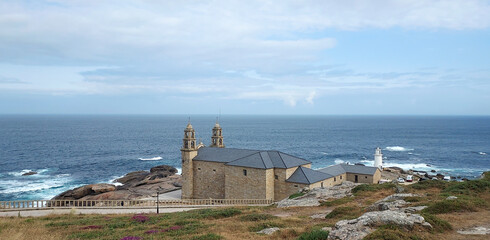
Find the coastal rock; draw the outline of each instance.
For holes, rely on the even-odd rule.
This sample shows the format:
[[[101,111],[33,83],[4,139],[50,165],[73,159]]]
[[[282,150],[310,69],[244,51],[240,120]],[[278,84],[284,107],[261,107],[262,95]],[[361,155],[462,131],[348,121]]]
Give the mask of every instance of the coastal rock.
[[[403,193],[405,190],[406,189],[399,185],[396,185],[395,190],[396,193]]]
[[[449,196],[445,199],[448,200],[454,200],[458,198],[455,196]]]
[[[417,214],[410,214],[388,210],[387,211],[375,212],[368,212],[356,219],[350,220],[343,220],[336,223],[335,226],[330,233],[328,239],[340,239],[359,240],[364,238],[365,236],[374,231],[374,227],[387,224],[391,224],[408,229],[412,229],[416,225],[420,225],[426,227],[431,228],[431,225],[425,221],[423,217]]]
[[[274,233],[275,232],[281,230],[277,227],[272,227],[274,228],[267,228],[262,230],[256,233],[270,235]]]
[[[156,196],[156,192],[163,193],[181,189],[182,183],[182,179],[181,175],[176,175],[177,169],[170,166],[163,165],[154,167],[150,172],[146,171],[137,171],[129,173],[115,181],[124,184],[117,187],[111,184],[92,184],[69,190],[53,198],[55,200],[129,200],[136,199],[149,198]]]
[[[459,234],[466,235],[490,235],[490,227],[477,226],[475,227],[474,227],[466,229],[462,229],[457,231]]]
[[[77,200],[90,195],[95,195],[111,191],[115,191],[116,187],[114,186],[115,185],[102,183],[103,184],[93,184],[87,185],[70,190],[64,192],[60,194],[53,198],[53,200]]]
[[[37,174],[37,172],[33,171],[28,171],[30,172],[23,173],[22,176],[28,176]]]
[[[407,193],[396,193],[382,199],[376,202],[372,205],[367,208],[368,211],[378,211],[395,210],[399,209],[408,204],[404,199],[403,201],[404,198],[409,197],[414,197],[418,196],[417,194]]]
[[[161,165],[159,166],[153,167],[150,169],[150,173],[161,172],[166,172],[171,173],[171,175],[175,174],[179,171],[177,169],[171,166],[165,165]]]
[[[289,199],[287,198],[282,200],[278,202],[278,207],[285,207],[308,206],[319,206],[321,201],[325,201],[329,199],[337,199],[352,195],[351,191],[355,186],[360,185],[347,181],[346,181],[341,184],[336,186],[321,188],[316,188],[312,189],[304,195],[293,199]]]

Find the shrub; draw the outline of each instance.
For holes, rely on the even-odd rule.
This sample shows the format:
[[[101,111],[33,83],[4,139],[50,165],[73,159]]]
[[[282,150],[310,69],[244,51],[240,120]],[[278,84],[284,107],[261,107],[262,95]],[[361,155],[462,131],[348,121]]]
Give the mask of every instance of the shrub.
[[[383,225],[373,232],[369,234],[364,238],[362,239],[367,240],[404,240],[408,239],[415,240],[421,239],[418,237],[413,235],[394,225]]]
[[[471,202],[457,199],[455,200],[445,200],[436,202],[431,204],[426,208],[422,212],[433,214],[438,214],[456,212],[472,212],[476,211],[475,205]]]
[[[357,194],[355,193],[376,191],[383,189],[391,189],[395,187],[396,185],[392,183],[384,183],[382,184],[365,184],[359,185],[355,187],[352,189],[352,193]]]
[[[249,214],[240,217],[240,220],[245,221],[257,221],[268,220],[273,219],[278,217],[272,215],[266,214]]]
[[[317,229],[311,230],[313,231],[302,233],[298,238],[298,240],[326,240],[328,237],[329,233],[330,232],[319,229]]]
[[[418,182],[410,186],[411,188],[419,190],[423,190],[433,188],[444,189],[447,187],[448,183],[440,180],[428,180],[426,181]]]
[[[219,235],[212,233],[208,233],[208,234],[197,236],[192,237],[191,240],[218,240],[223,239],[223,237]]]
[[[445,189],[444,188],[443,192],[455,194],[460,194],[471,195],[471,193],[479,193],[487,191],[487,189],[490,189],[490,181],[484,179],[480,179],[478,180],[473,180],[464,182],[460,182],[454,183],[449,186]]]
[[[446,231],[447,230],[452,230],[452,226],[446,221],[439,218],[433,215],[426,213],[425,213],[420,214],[424,217],[425,221],[431,224],[433,228],[433,231],[442,232]]]
[[[327,219],[335,218],[348,219],[352,219],[358,217],[359,213],[359,209],[357,209],[353,207],[338,207],[324,217]]]
[[[350,197],[345,197],[343,198],[337,199],[329,201],[325,201],[320,203],[321,206],[325,206],[327,207],[341,205],[350,202],[354,200],[354,198]]]
[[[289,196],[289,199],[293,199],[304,195],[306,194],[303,192],[297,192],[299,193],[295,193]]]

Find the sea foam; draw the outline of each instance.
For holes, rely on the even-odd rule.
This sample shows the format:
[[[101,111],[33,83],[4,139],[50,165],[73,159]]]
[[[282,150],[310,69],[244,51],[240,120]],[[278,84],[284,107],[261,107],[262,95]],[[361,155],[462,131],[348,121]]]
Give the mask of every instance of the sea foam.
[[[155,161],[162,160],[163,158],[159,156],[158,157],[148,158],[139,158],[139,160],[144,161]]]
[[[407,148],[399,146],[388,146],[390,147],[386,147],[385,150],[394,152],[398,152],[413,151],[414,149]]]

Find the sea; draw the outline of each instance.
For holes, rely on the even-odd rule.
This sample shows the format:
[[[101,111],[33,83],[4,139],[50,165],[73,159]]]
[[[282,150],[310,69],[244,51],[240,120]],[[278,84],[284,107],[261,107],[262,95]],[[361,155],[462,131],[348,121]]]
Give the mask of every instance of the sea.
[[[0,201],[17,200],[49,199],[64,191],[87,184],[98,183],[110,183],[129,172],[148,169],[158,165],[170,165],[180,170],[180,149],[185,128],[189,120],[188,115],[0,115]],[[482,172],[490,170],[490,116],[309,116],[221,115],[219,121],[222,127],[226,147],[265,150],[277,150],[312,161],[312,168],[316,169],[339,163],[360,163],[372,166],[376,146],[382,149],[385,166],[396,166],[406,169],[427,171],[431,170],[458,178],[478,178]],[[198,138],[209,146],[212,128],[217,120],[215,115],[191,115],[190,119]],[[36,175],[22,176],[28,171],[36,171]]]

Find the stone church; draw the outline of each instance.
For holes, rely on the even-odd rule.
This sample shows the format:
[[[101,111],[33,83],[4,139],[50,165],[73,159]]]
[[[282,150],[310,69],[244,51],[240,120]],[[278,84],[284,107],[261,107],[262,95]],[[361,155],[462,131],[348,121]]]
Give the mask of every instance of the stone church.
[[[269,150],[256,150],[229,148],[225,148],[222,129],[217,122],[212,130],[211,144],[208,148],[201,143],[197,144],[195,131],[189,122],[184,131],[183,145],[181,150],[182,156],[182,174],[183,178],[182,199],[272,199],[276,201],[281,200],[293,194],[306,187],[310,188],[334,186],[345,181],[364,183],[378,183],[381,176],[380,168],[357,165],[340,164],[317,170],[311,169],[311,162],[279,151]]]

